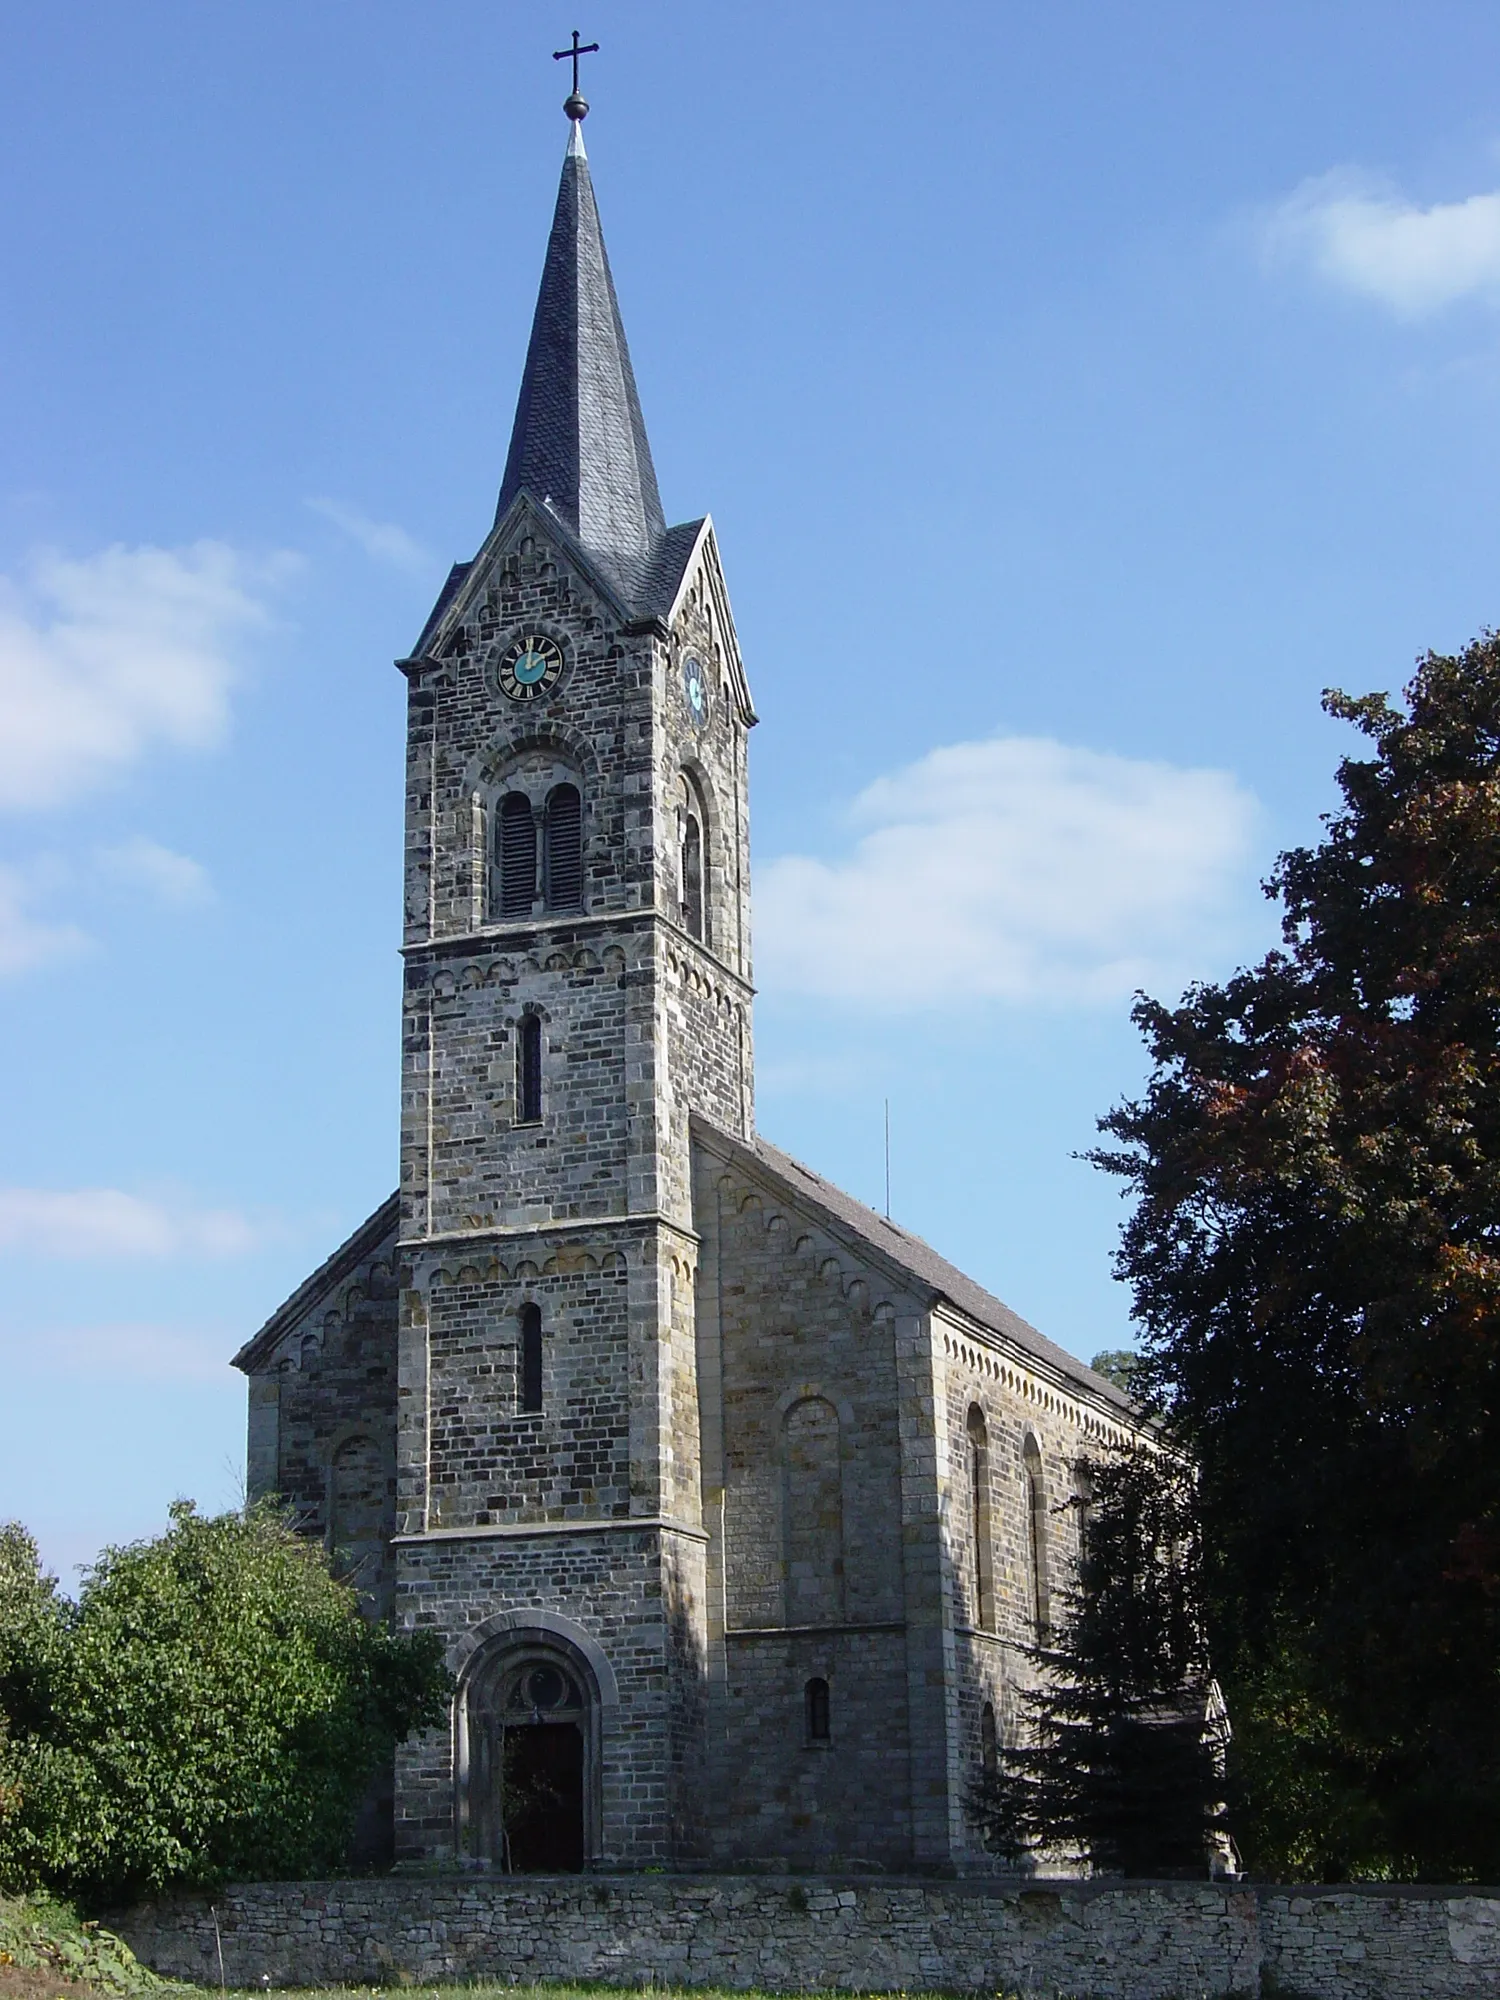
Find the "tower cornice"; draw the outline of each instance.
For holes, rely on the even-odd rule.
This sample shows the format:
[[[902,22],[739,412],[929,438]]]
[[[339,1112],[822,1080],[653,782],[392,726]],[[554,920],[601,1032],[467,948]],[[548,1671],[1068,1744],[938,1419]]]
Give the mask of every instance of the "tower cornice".
[[[531,918],[522,923],[499,924],[406,942],[398,950],[407,961],[473,956],[479,953],[519,953],[540,945],[554,946],[606,934],[636,937],[656,929],[668,936],[675,948],[704,961],[748,1000],[753,999],[757,988],[727,961],[671,917],[653,908],[561,917],[550,921]]]

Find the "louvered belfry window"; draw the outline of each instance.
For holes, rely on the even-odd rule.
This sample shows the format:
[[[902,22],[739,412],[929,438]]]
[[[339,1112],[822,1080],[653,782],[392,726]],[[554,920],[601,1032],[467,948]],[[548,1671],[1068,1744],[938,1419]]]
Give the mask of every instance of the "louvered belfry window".
[[[581,799],[577,787],[564,783],[555,787],[548,797],[545,824],[545,898],[550,910],[579,909],[582,903],[582,848]]]
[[[537,853],[536,830],[531,803],[523,793],[510,793],[501,802],[498,833],[500,879],[500,913],[503,919],[532,915],[537,885]]]
[[[521,1019],[518,1031],[517,1060],[517,1087],[518,1123],[537,1123],[542,1119],[542,1023],[536,1015],[528,1014]]]
[[[528,1302],[520,1307],[520,1407],[523,1412],[540,1412],[543,1407],[543,1357],[541,1312],[537,1304]]]

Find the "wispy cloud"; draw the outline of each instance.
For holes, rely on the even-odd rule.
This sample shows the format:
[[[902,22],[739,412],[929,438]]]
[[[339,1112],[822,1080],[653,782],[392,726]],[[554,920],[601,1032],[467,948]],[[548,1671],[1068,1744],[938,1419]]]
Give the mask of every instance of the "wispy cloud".
[[[306,504],[348,536],[373,560],[406,571],[418,571],[431,567],[432,559],[428,551],[400,525],[376,521],[356,508],[328,497],[312,497]]]
[[[213,886],[207,870],[195,859],[178,853],[146,837],[136,836],[124,843],[98,851],[98,864],[105,874],[123,885],[141,891],[163,905],[178,909],[202,906],[213,901]]]
[[[787,855],[759,869],[756,896],[757,971],[764,991],[820,996],[874,1012],[903,1012],[990,1001],[1116,1004],[1138,986],[1161,988],[1205,969],[1226,941],[1243,882],[1257,807],[1228,773],[1139,761],[1033,738],[1001,737],[940,748],[866,788],[848,812],[853,847],[839,860]]]
[[[1262,219],[1262,244],[1271,263],[1303,267],[1330,285],[1376,301],[1401,317],[1417,319],[1469,298],[1500,304],[1500,191],[1478,193],[1457,201],[1421,206],[1349,168],[1307,180]]]
[[[38,884],[30,872],[16,867],[0,864],[0,978],[17,976],[43,964],[75,955],[89,946],[89,940],[83,931],[72,924],[49,921],[34,914],[32,907],[38,895]]]
[[[77,561],[51,552],[36,556],[21,580],[0,578],[0,809],[25,810],[62,806],[110,778],[156,746],[201,750],[219,743],[227,726],[237,638],[265,618],[264,591],[290,567],[290,557],[257,564],[222,543],[204,541],[184,549],[115,546]]]
[[[116,1189],[49,1190],[12,1187],[0,1189],[0,1251],[40,1254],[65,1261],[109,1256],[150,1259],[235,1256],[253,1249],[263,1237],[244,1215],[228,1209],[196,1209],[185,1203],[147,1198]]]

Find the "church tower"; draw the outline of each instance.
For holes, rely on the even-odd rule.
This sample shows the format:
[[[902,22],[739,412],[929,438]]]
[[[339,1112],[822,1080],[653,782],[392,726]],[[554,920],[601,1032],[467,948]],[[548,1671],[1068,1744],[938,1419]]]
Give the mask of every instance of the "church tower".
[[[454,567],[409,659],[400,1187],[278,1308],[235,1358],[249,1379],[248,1490],[279,1495],[375,1618],[439,1633],[455,1683],[450,1725],[400,1747],[391,1789],[371,1798],[360,1856],[517,1871],[710,1866],[989,1868],[965,1801],[1022,1715],[1033,1655],[1072,1569],[1087,1457],[1139,1434],[1129,1401],[921,1241],[782,1153],[753,1128],[746,755],[754,717],[710,522],[666,526],[585,156],[575,78],[572,124],[494,525],[474,561]]]
[[[572,123],[494,526],[474,561],[455,567],[411,656],[400,664],[409,684],[394,1597],[396,1622],[436,1623],[462,1655],[455,1744],[428,1739],[404,1749],[395,1787],[397,1855],[452,1850],[505,1866],[508,1831],[494,1801],[582,1786],[582,1852],[531,1856],[530,1866],[679,1864],[703,1851],[706,1602],[693,1299],[696,1261],[689,1122],[695,1114],[744,1139],[753,1131],[746,744],[754,718],[710,521],[667,527],[591,184],[577,90],[566,106]],[[550,1710],[579,1718],[573,1730],[509,1730],[505,1719]]]

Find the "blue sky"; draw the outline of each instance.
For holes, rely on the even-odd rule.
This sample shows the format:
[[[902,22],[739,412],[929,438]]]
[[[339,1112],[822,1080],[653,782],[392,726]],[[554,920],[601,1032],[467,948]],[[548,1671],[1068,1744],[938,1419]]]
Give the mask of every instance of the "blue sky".
[[[532,5],[77,0],[69,9],[9,9],[0,27],[0,1004],[9,1054],[0,1138],[0,1515],[25,1518],[65,1575],[102,1545],[157,1529],[174,1494],[233,1500],[243,1459],[243,1385],[225,1358],[395,1182],[402,654],[452,559],[473,553],[492,513],[563,145],[561,47],[574,23],[605,46],[589,67],[589,152],[669,516],[715,515],[761,723],[752,742],[761,1124],[770,1136],[870,1201],[882,1199],[882,1102],[891,1099],[894,1213],[1080,1355],[1129,1339],[1128,1303],[1109,1275],[1119,1197],[1074,1155],[1142,1071],[1128,996],[1222,973],[1273,935],[1257,885],[1279,847],[1314,837],[1348,733],[1318,713],[1323,686],[1398,688],[1421,649],[1458,647],[1500,612],[1500,16],[1490,4],[944,4]]]

